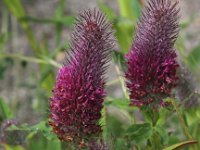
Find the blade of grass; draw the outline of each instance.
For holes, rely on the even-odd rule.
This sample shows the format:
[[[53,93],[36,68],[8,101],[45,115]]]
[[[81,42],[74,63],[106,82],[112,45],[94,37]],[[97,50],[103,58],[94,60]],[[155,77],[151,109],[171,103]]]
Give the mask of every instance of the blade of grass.
[[[25,56],[17,54],[0,54],[0,58],[14,58],[22,60],[29,62],[31,62],[41,64],[49,64],[55,67],[60,68],[62,65],[51,59],[50,58],[46,59],[40,59],[38,58]]]
[[[164,150],[174,150],[179,148],[183,148],[183,147],[195,144],[199,143],[195,140],[188,140],[190,141],[181,142],[170,146],[163,149]]]
[[[17,19],[26,33],[27,36],[31,46],[36,57],[37,56],[40,54],[40,50],[38,46],[36,45],[38,45],[34,35],[30,26],[28,23],[29,22],[24,22],[20,21],[19,17],[20,18],[24,16],[25,16],[25,11],[22,5],[21,0],[3,0],[5,4],[10,11]]]

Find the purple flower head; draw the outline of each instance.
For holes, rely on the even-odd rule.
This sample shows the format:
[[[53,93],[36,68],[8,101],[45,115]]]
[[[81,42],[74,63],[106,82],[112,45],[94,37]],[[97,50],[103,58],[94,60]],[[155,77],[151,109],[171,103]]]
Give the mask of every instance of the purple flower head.
[[[151,106],[157,108],[160,106],[165,106],[168,104],[163,101],[164,98],[169,97],[173,87],[176,85],[178,78],[176,74],[177,67],[179,66],[176,60],[177,56],[173,47],[178,35],[179,27],[178,23],[179,15],[179,9],[177,9],[177,3],[171,3],[170,0],[151,0],[142,15],[137,27],[135,39],[129,52],[126,57],[127,61],[128,68],[125,74],[127,81],[127,86],[129,90],[130,94],[131,101],[131,105],[140,106]]]
[[[87,10],[80,14],[77,20],[74,31],[72,40],[71,53],[69,54],[68,63],[61,68],[58,73],[54,89],[53,90],[53,95],[50,99],[50,124],[53,128],[53,130],[61,140],[66,141],[80,142],[83,143],[85,137],[87,138],[98,135],[101,131],[101,127],[99,123],[99,119],[101,118],[101,110],[103,106],[104,98],[106,94],[104,90],[105,81],[104,76],[106,68],[106,64],[110,59],[111,54],[111,50],[113,46],[113,41],[111,29],[111,24],[107,23],[104,15],[100,12],[96,10]]]

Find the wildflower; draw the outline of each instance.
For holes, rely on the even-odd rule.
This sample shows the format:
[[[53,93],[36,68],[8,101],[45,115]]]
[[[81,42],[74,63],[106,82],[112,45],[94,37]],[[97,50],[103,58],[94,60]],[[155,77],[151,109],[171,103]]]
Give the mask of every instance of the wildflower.
[[[84,145],[84,140],[90,137],[94,136],[98,136],[101,131],[101,127],[99,123],[99,119],[101,118],[101,110],[103,106],[104,98],[106,94],[104,89],[105,81],[104,76],[106,68],[106,64],[110,59],[111,54],[111,50],[113,46],[112,33],[110,29],[112,24],[107,23],[104,15],[100,12],[96,10],[87,10],[80,14],[77,20],[74,31],[72,40],[71,53],[69,54],[68,63],[63,66],[59,71],[57,77],[54,89],[53,90],[53,95],[50,99],[50,119],[49,124],[53,127],[53,131],[56,133],[60,140],[67,141],[79,142],[79,144]]]
[[[127,80],[127,86],[130,92],[131,101],[130,105],[141,106],[153,106],[155,109],[159,106],[165,106],[169,104],[163,101],[163,99],[170,96],[172,88],[176,86],[178,78],[176,74],[177,67],[179,66],[176,60],[177,56],[173,47],[178,35],[179,27],[178,23],[179,13],[179,9],[177,9],[177,3],[171,3],[170,0],[151,0],[142,15],[137,28],[136,33],[135,39],[129,52],[126,57],[128,67],[125,76]]]

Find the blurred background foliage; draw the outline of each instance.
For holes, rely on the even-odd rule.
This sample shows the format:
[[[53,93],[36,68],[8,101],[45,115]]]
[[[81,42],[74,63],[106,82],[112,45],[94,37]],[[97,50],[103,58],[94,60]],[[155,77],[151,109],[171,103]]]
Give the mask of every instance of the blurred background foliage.
[[[0,3],[0,103],[0,147],[6,150],[52,150],[73,149],[66,143],[61,143],[52,132],[48,124],[48,100],[51,95],[51,90],[55,81],[56,73],[57,69],[65,62],[65,51],[69,50],[70,36],[77,12],[81,10],[85,9],[80,1],[71,2],[66,0],[55,0],[49,9],[45,8],[48,12],[44,15],[40,12],[44,7],[48,7],[48,1],[18,0],[2,0]],[[195,11],[185,19],[184,16],[188,11],[182,9],[182,17],[180,23],[180,35],[176,43],[176,47],[179,58],[180,66],[179,74],[180,78],[180,82],[174,94],[179,112],[183,117],[185,124],[189,130],[191,137],[186,136],[182,130],[179,119],[175,110],[160,109],[156,118],[157,124],[152,126],[149,116],[140,112],[137,108],[128,106],[129,101],[127,92],[125,86],[122,72],[125,68],[124,63],[124,56],[130,48],[138,18],[145,3],[143,0],[114,0],[106,1],[98,0],[94,1],[95,5],[106,14],[109,21],[113,22],[113,28],[115,34],[117,45],[113,54],[110,70],[107,75],[108,77],[107,89],[109,94],[105,102],[104,110],[102,111],[103,117],[101,121],[104,130],[103,135],[107,142],[114,150],[139,149],[156,149],[156,148],[169,150],[181,146],[185,149],[200,149],[200,144],[188,147],[186,146],[197,142],[191,140],[196,140],[200,142],[200,111],[199,102],[200,96],[199,91],[200,75],[199,71],[200,67],[200,33],[200,18]],[[78,8],[73,8],[75,2],[77,2]],[[181,6],[184,1],[180,1]],[[200,4],[196,7],[200,8]]]

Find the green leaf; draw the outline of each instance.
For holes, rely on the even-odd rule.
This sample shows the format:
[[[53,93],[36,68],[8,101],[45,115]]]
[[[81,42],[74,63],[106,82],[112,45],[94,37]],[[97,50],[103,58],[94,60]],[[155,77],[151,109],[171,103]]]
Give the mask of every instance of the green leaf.
[[[126,145],[126,140],[122,138],[117,138],[117,139],[114,145],[114,149],[117,150],[128,150],[127,146]]]
[[[188,140],[190,141],[186,141],[175,144],[165,148],[162,150],[176,150],[174,149],[185,147],[191,145],[199,143],[195,140]]]
[[[71,27],[75,22],[75,17],[73,16],[65,16],[59,21],[62,23],[67,26]]]
[[[114,138],[112,137],[117,138],[122,137],[123,133],[124,135],[125,130],[124,126],[125,126],[124,122],[123,122],[117,117],[113,115],[107,115],[107,120],[109,120],[106,125],[108,126],[106,126],[107,128],[107,136],[111,138]]]
[[[56,136],[52,133],[52,129],[50,127],[47,123],[46,121],[42,121],[37,124],[32,126],[27,125],[29,124],[24,124],[18,127],[14,125],[11,126],[7,129],[10,130],[17,130],[28,131],[29,133],[26,138],[28,140],[32,139],[32,137],[39,132],[43,134],[48,140],[52,140],[56,138]]]
[[[23,16],[25,13],[24,9],[21,3],[21,0],[11,0],[13,1],[8,0],[4,0],[4,2],[12,13],[17,17]]]
[[[169,140],[169,137],[166,129],[161,126],[157,125],[154,127],[154,129],[159,135],[160,136],[162,145],[164,145],[168,144]]]
[[[60,0],[60,2],[55,11],[55,17],[61,19],[63,15],[64,12],[65,0]]]
[[[132,20],[125,18],[117,18],[114,23],[113,25],[113,29],[114,28],[116,32],[115,31],[115,35],[117,39],[121,50],[120,52],[124,53],[123,54],[127,53],[131,45],[133,35],[134,23]]]
[[[153,133],[153,129],[151,125],[152,124],[146,123],[142,124],[134,124],[129,127],[126,131],[126,136],[130,138],[131,139],[133,143],[137,144],[142,142],[146,140],[151,137],[152,133]]]
[[[13,117],[13,115],[9,107],[0,96],[0,113],[1,111],[0,115],[0,119],[2,117],[3,120],[8,119],[14,118]]]
[[[55,140],[48,141],[47,146],[47,150],[60,150],[61,148],[61,142],[57,139],[53,139]]]
[[[118,3],[120,11],[121,16],[124,17],[131,19],[134,21],[136,21],[140,14],[140,6],[138,0],[118,0]]]
[[[141,110],[144,116],[145,120],[147,120],[150,124],[151,122],[154,127],[156,125],[159,118],[159,113],[153,110],[154,109],[149,109],[149,108],[144,106],[144,107],[141,108]]]

